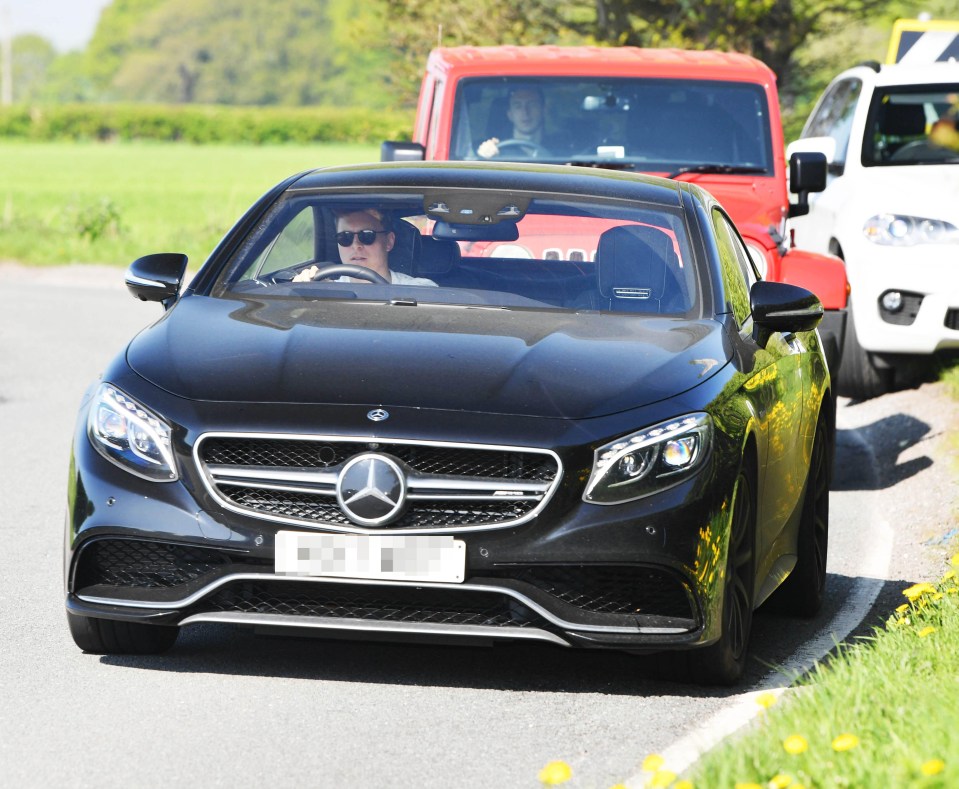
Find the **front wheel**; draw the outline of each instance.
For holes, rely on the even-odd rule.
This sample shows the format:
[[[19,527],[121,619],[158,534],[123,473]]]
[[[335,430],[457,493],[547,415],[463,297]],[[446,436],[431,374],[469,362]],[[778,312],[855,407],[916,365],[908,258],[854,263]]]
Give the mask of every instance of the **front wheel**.
[[[836,390],[838,394],[859,400],[868,399],[887,393],[891,390],[893,382],[893,370],[879,368],[874,364],[870,355],[859,343],[856,328],[856,323],[851,300],[850,299],[842,356],[842,373],[836,385]]]
[[[85,652],[95,654],[137,654],[141,655],[158,654],[165,652],[173,646],[178,636],[179,628],[174,626],[150,625],[131,622],[84,617],[68,613],[67,617],[71,634],[76,645]]]

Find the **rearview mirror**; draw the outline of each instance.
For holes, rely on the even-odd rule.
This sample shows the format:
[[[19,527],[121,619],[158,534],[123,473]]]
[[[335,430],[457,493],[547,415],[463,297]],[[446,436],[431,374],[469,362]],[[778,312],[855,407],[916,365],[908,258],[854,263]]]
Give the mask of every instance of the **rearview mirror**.
[[[425,149],[422,144],[413,142],[395,141],[386,141],[381,144],[381,161],[385,162],[390,161],[421,161],[425,160]]]
[[[823,317],[823,307],[817,296],[807,289],[786,283],[770,281],[758,281],[750,288],[750,302],[753,320],[756,325],[770,332],[791,333],[814,330]]]
[[[476,224],[454,223],[443,221],[437,221],[432,232],[433,238],[448,239],[460,241],[516,241],[519,237],[519,231],[515,222],[503,221],[493,224]]]
[[[125,278],[126,286],[133,296],[143,301],[157,301],[163,303],[165,308],[169,308],[178,295],[188,261],[187,255],[180,253],[157,253],[138,258],[128,268]]]
[[[821,152],[794,152],[789,159],[789,173],[790,191],[797,193],[797,203],[789,205],[789,217],[803,216],[809,213],[809,206],[808,197],[811,192],[821,192],[826,188],[827,178],[827,156]]]

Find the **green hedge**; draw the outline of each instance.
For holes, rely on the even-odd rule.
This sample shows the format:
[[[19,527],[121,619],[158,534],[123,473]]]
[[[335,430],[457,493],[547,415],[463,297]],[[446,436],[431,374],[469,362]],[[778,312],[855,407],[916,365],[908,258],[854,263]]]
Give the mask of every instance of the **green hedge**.
[[[183,141],[195,143],[302,143],[337,142],[375,143],[387,139],[409,139],[413,121],[411,113],[374,111],[357,108],[328,108],[244,107],[207,105],[74,104],[0,107],[0,137],[39,140],[142,140]]]

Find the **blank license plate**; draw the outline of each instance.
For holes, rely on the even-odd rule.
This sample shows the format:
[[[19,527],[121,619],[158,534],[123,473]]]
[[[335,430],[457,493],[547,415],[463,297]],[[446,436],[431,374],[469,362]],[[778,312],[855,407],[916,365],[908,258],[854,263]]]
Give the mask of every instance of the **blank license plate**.
[[[278,574],[302,576],[320,576],[434,582],[463,582],[465,577],[465,542],[449,536],[419,535],[387,535],[319,534],[281,531],[276,534],[275,569]]]

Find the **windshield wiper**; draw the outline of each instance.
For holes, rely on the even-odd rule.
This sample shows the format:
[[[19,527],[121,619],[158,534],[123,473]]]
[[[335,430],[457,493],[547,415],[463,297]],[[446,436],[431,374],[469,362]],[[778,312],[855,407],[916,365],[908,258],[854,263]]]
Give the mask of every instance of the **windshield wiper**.
[[[700,164],[682,167],[665,176],[667,179],[673,179],[681,175],[691,173],[714,174],[752,174],[765,173],[767,168],[755,166],[742,166],[723,164]]]
[[[603,169],[618,170],[632,170],[636,169],[635,163],[612,159],[575,159],[564,162],[569,166],[579,166]]]

